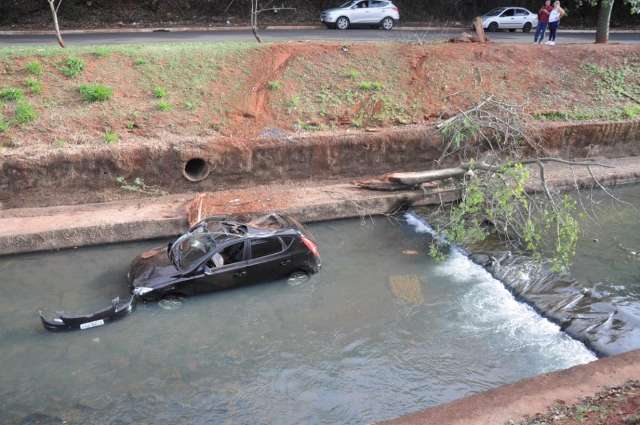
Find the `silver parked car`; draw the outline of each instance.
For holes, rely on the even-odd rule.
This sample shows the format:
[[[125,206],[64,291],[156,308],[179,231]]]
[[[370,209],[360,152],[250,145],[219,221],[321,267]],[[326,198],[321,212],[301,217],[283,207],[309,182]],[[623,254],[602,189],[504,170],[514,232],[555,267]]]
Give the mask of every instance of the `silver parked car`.
[[[507,29],[514,32],[517,29],[521,29],[525,32],[529,32],[533,28],[537,26],[538,20],[538,16],[527,9],[520,7],[500,7],[492,10],[482,16],[483,24],[484,29],[493,32],[503,29]]]
[[[321,21],[330,28],[335,28],[343,30],[356,26],[374,26],[379,27],[385,30],[391,30],[400,17],[398,8],[390,0],[350,0],[338,7],[323,11],[321,15]]]

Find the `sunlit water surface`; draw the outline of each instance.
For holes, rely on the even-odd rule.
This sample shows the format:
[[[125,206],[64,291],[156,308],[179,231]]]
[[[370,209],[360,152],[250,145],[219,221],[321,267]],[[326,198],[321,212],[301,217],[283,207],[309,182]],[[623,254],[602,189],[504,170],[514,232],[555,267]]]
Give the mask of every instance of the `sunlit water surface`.
[[[164,309],[156,304],[141,305],[134,314],[115,324],[86,331],[59,334],[47,333],[35,315],[39,307],[87,311],[107,305],[114,295],[127,295],[124,277],[131,257],[153,244],[139,243],[0,258],[3,295],[0,299],[0,423],[29,423],[35,419],[51,423],[94,424],[362,424],[401,415],[541,373],[594,360],[592,353],[524,305],[516,302],[500,283],[456,251],[443,263],[435,263],[426,255],[425,229],[416,219],[409,224],[378,218],[372,221],[345,220],[310,226],[323,254],[323,270],[305,283],[294,285],[281,281],[187,299],[176,309]]]

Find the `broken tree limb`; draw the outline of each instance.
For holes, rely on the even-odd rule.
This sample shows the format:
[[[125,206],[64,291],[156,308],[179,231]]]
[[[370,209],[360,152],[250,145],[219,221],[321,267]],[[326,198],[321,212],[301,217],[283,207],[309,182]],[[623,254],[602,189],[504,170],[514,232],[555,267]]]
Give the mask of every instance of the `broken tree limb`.
[[[412,186],[427,182],[446,179],[447,178],[463,176],[467,171],[467,169],[459,167],[455,168],[448,168],[444,169],[415,172],[398,173],[394,173],[387,175],[387,179],[392,182],[400,183]]]

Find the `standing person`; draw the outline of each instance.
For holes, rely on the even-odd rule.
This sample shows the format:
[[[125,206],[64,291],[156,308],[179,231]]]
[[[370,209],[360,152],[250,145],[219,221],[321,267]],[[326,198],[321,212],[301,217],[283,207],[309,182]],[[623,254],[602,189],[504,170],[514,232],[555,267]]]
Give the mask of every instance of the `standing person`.
[[[550,30],[548,40],[546,44],[555,45],[556,34],[561,18],[566,15],[565,11],[561,6],[559,1],[555,1],[553,9],[550,13],[549,18],[549,28]]]
[[[538,16],[538,22],[536,30],[534,37],[534,43],[542,43],[548,25],[550,14],[554,8],[551,4],[551,0],[546,0],[544,4],[539,11]]]

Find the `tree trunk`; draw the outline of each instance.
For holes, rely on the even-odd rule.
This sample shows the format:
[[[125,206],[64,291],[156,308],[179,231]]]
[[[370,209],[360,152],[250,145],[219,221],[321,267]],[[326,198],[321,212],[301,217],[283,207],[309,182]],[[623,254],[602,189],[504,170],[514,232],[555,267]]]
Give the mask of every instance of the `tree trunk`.
[[[614,3],[614,0],[601,0],[598,13],[597,25],[596,34],[596,43],[608,43],[609,39],[609,28],[611,15]]]
[[[260,0],[252,0],[251,5],[252,3],[251,18],[251,26],[253,34],[256,39],[260,44],[262,41],[258,34],[258,20],[259,8],[258,1]]]
[[[59,45],[63,48],[65,47],[60,30],[57,15],[57,10],[54,4],[55,0],[47,0],[49,4],[51,11],[53,19],[55,31],[56,31],[56,35]]]

